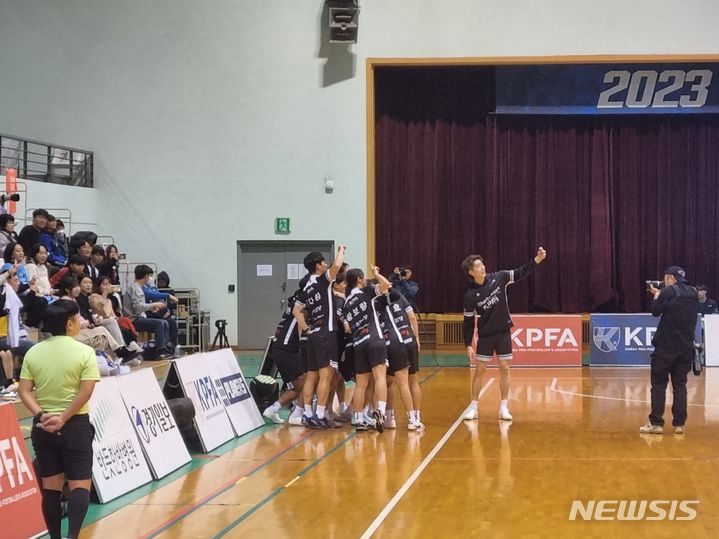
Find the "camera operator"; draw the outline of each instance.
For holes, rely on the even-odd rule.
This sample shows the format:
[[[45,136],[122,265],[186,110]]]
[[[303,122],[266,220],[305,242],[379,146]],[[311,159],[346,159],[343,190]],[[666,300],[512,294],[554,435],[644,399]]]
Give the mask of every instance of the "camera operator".
[[[389,279],[392,284],[392,288],[403,295],[412,308],[415,313],[419,313],[416,301],[416,297],[419,291],[419,284],[412,280],[413,271],[410,266],[405,265],[403,266],[395,267],[393,273]]]
[[[650,310],[653,316],[661,317],[652,341],[655,349],[651,356],[651,412],[649,416],[649,423],[640,428],[640,434],[659,434],[663,432],[666,389],[670,374],[673,388],[672,422],[675,434],[683,434],[685,422],[687,418],[687,376],[690,370],[694,351],[694,337],[697,317],[698,303],[698,291],[687,283],[685,270],[678,266],[670,266],[664,272],[664,288],[660,289],[651,284],[647,288],[653,296]]]

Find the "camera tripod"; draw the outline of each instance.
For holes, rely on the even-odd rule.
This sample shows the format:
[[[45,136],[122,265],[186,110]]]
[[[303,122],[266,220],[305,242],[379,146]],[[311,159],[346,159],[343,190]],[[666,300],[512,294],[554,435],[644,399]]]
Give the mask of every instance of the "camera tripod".
[[[219,348],[231,348],[225,330],[227,322],[223,319],[224,320],[217,320],[215,323],[217,330],[212,343],[209,350],[215,350],[219,340]]]

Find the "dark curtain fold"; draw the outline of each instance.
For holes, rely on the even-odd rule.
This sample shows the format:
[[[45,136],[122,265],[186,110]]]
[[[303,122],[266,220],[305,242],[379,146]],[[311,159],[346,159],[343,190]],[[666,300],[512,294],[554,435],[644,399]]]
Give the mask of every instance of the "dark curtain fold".
[[[532,257],[540,244],[548,250],[549,257],[531,279],[513,287],[509,304],[515,312],[642,311],[646,305],[645,280],[657,278],[668,264],[684,265],[692,282],[705,284],[719,293],[717,240],[719,163],[719,119],[713,116],[527,117],[492,115],[494,81],[491,67],[377,68],[376,73],[376,262],[386,271],[399,264],[410,264],[421,287],[418,303],[423,312],[456,312],[461,310],[461,296],[467,284],[459,263],[471,253],[483,254],[489,269],[516,268]]]

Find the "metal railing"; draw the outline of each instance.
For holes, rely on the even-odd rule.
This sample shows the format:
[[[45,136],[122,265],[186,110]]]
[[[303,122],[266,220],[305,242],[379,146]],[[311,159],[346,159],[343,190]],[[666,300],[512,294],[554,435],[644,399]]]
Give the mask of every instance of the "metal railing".
[[[19,178],[59,184],[86,187],[93,187],[93,152],[85,150],[47,143],[0,133],[0,175],[4,175],[7,168],[15,168]]]

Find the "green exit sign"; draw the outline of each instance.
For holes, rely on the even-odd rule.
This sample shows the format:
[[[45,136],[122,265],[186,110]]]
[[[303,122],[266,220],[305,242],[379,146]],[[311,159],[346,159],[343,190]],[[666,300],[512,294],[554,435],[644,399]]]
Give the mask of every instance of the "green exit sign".
[[[275,218],[275,234],[290,234],[290,218]]]

